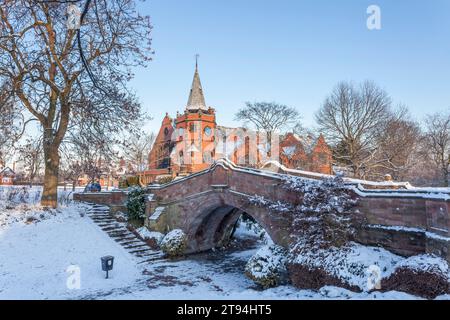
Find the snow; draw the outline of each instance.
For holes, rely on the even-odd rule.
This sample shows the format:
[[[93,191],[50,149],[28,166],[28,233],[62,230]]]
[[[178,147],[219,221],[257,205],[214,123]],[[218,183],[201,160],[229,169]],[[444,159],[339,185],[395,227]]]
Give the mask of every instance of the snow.
[[[288,285],[281,286],[265,290],[256,290],[253,282],[244,275],[246,262],[259,250],[254,248],[233,252],[219,251],[191,256],[179,261],[164,261],[142,264],[102,230],[85,214],[88,206],[80,204],[68,204],[56,210],[43,210],[36,204],[17,204],[13,209],[6,209],[6,200],[0,200],[0,218],[4,223],[0,225],[0,299],[237,299],[241,300],[254,299],[418,299],[411,295],[394,291],[388,292],[356,293],[340,288],[327,286],[318,291],[300,290]],[[405,259],[389,253],[383,249],[367,247],[354,244],[347,250],[336,252],[327,258],[328,262],[335,260],[349,266],[354,266],[354,271],[339,270],[341,276],[351,278],[353,282],[363,287],[367,277],[364,273],[366,267],[372,264],[380,266],[383,276],[389,273]],[[410,259],[407,264],[426,269],[426,265],[437,266],[445,271],[445,263],[435,257],[424,256]],[[110,279],[106,279],[100,265],[100,256],[111,255],[115,257],[113,271],[109,273]],[[70,281],[77,272],[71,274],[68,270],[80,270],[80,288],[73,288]],[[260,235],[242,226],[238,227],[235,234],[240,236]],[[437,299],[450,299],[450,296],[444,295]]]
[[[217,252],[219,259],[191,257],[180,261],[158,262],[146,265],[139,265],[136,260],[114,241],[110,238],[86,216],[79,215],[87,209],[82,205],[71,205],[57,214],[37,223],[29,224],[18,222],[0,228],[0,299],[232,299],[393,299],[417,299],[405,293],[393,292],[354,293],[341,288],[325,287],[318,291],[302,290],[286,285],[265,290],[256,290],[252,281],[244,276],[244,267],[247,260],[256,253],[257,249],[228,253]],[[69,275],[66,271],[70,265],[79,265],[81,272],[81,289],[68,289],[66,285]],[[100,267],[100,256],[111,255],[115,256],[114,267],[109,279],[105,279]],[[445,295],[439,299],[449,299]]]
[[[166,207],[157,207],[154,212],[149,218],[149,220],[156,221],[157,221],[163,212],[164,212],[165,208]]]
[[[292,158],[296,150],[296,147],[294,146],[287,146],[289,147],[284,147],[282,148],[283,152],[288,158]]]
[[[256,282],[264,287],[269,287],[274,286],[280,283],[282,277],[286,272],[286,252],[281,247],[274,245],[266,246],[261,248],[251,257],[246,266],[245,270],[248,276]]]
[[[355,243],[351,243],[343,248],[331,248],[327,250],[318,250],[317,252],[299,255],[293,259],[293,262],[316,268],[322,268],[330,274],[338,278],[351,285],[359,287],[362,291],[368,291],[372,288],[368,288],[368,273],[370,266],[376,266],[380,270],[380,278],[391,274],[395,267],[403,258],[381,248],[364,246]]]
[[[242,215],[238,220],[236,229],[234,233],[234,237],[240,239],[252,239],[257,238],[261,240],[263,244],[268,245],[272,245],[274,243],[270,236],[258,223],[248,220],[244,221]]]
[[[403,268],[407,268],[416,271],[421,271],[433,273],[437,273],[443,275],[448,275],[449,269],[448,263],[443,259],[433,255],[426,254],[421,255],[413,256],[403,260],[396,265],[395,269]]]
[[[161,242],[164,236],[162,233],[152,231],[148,230],[148,228],[144,226],[145,227],[143,227],[136,229],[136,231],[140,236],[142,239],[146,240],[151,239],[155,239],[158,244]]]
[[[86,216],[81,217],[80,213],[86,209],[80,205],[72,205],[45,220],[33,224],[13,223],[0,229],[0,299],[70,299],[82,295],[89,294],[99,289],[105,290],[120,286],[125,286],[134,281],[139,276],[139,270],[135,267],[136,263],[131,255],[124,251]],[[106,280],[100,266],[100,256],[111,255],[115,257],[114,269],[110,274],[111,279]],[[80,290],[69,289],[67,285],[70,274],[66,270],[72,266],[76,266],[80,271]]]
[[[374,225],[368,225],[365,227],[370,228],[387,230],[398,231],[409,232],[422,233],[428,238],[443,241],[450,242],[450,237],[443,236],[426,230],[425,229],[410,227],[400,226]],[[447,230],[446,230],[442,230],[440,231],[447,232]]]
[[[403,198],[421,198],[425,199],[446,200],[446,201],[450,200],[450,192],[448,192],[446,188],[443,190],[437,192],[429,191],[426,189],[420,189],[390,190],[384,190],[366,189],[360,186],[358,187],[352,186],[351,189],[357,194],[362,197],[366,197]],[[430,190],[436,190],[435,188]]]
[[[450,201],[450,188],[419,188],[413,187],[407,182],[379,181],[369,181],[344,177],[343,180],[347,188],[353,191],[361,197],[377,197],[396,198],[400,197],[407,198],[418,198],[442,200]],[[148,187],[149,190],[159,189],[170,185],[177,184],[212,171],[219,165],[226,170],[232,170],[238,172],[271,178],[280,180],[284,180],[288,177],[295,177],[302,180],[312,182],[332,178],[335,176],[287,168],[276,161],[269,161],[262,166],[262,170],[238,166],[226,158],[216,160],[210,168],[173,181],[163,186],[155,184]],[[275,166],[286,174],[282,174],[264,170],[264,168],[271,165]]]
[[[180,229],[174,229],[165,235],[160,244],[161,250],[166,254],[170,256],[177,256],[182,255],[187,244],[187,237],[185,233]]]
[[[293,207],[287,203],[282,203],[284,202],[278,201],[274,202],[270,200],[265,198],[264,196],[260,196],[255,194],[254,196],[250,196],[249,198],[249,202],[254,205],[267,208],[270,211],[283,213],[284,212],[289,212],[293,210]]]

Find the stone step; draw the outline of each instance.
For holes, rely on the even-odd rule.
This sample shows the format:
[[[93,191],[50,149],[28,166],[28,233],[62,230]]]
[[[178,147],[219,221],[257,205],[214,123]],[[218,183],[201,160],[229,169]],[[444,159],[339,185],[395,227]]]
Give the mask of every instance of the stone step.
[[[125,231],[128,229],[119,226],[119,227],[112,225],[104,227],[102,227],[100,228],[104,231]]]
[[[110,218],[106,218],[100,219],[92,218],[93,221],[97,223],[113,223],[117,220]]]
[[[116,238],[115,240],[123,245],[123,244],[131,242],[138,242],[137,238],[135,237],[124,237],[122,238]]]
[[[91,219],[99,223],[100,225],[100,223],[104,224],[108,223],[109,224],[115,224],[117,221],[111,218],[100,218],[102,219],[96,218]]]
[[[126,223],[119,223],[110,213],[109,208],[96,206],[92,206],[91,210],[87,210],[87,214],[91,219],[98,226],[114,240],[130,253],[139,258],[153,261],[157,259],[161,259],[165,256],[159,251],[154,251],[144,242],[126,228]]]
[[[113,222],[107,222],[105,223],[104,222],[96,224],[100,227],[113,227],[111,226],[122,227],[119,225],[117,225]]]
[[[139,243],[143,242],[141,241],[135,237],[128,237],[130,238],[125,238],[121,240],[122,244],[125,245],[133,243]]]
[[[114,217],[111,214],[107,213],[103,213],[101,214],[97,213],[93,213],[89,215],[91,216],[89,217]]]
[[[139,249],[128,251],[133,254],[137,253],[148,252],[152,250],[148,247],[144,249]]]
[[[158,262],[162,262],[167,261],[167,259],[163,257],[154,257],[156,258],[152,258],[148,259],[144,258],[145,260],[138,262],[138,264],[153,263]]]
[[[106,232],[108,235],[114,238],[117,238],[129,236],[133,235],[131,233],[123,232]]]
[[[161,251],[161,253],[153,251],[149,251],[149,252],[140,253],[136,254],[136,256],[144,258],[161,257],[165,256],[164,255]]]
[[[144,243],[138,244],[135,243],[134,245],[125,245],[123,244],[121,245],[125,247],[123,248],[129,249],[144,248],[148,248],[146,249],[150,248]]]
[[[101,213],[103,214],[95,213],[89,213],[87,214],[91,217],[111,217],[113,216],[108,213],[105,214]]]

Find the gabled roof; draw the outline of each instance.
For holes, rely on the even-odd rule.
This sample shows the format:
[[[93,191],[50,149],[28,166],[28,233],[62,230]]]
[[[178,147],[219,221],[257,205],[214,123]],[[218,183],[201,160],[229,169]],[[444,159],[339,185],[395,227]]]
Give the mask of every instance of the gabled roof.
[[[15,172],[10,168],[8,167],[6,167],[2,170],[0,170],[0,175],[3,176],[15,176]]]

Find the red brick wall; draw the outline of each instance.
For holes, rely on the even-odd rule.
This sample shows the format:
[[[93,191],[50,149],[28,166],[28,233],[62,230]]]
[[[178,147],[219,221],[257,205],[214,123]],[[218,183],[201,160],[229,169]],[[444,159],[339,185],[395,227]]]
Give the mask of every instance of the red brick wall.
[[[159,169],[163,160],[170,157],[170,147],[172,143],[172,135],[174,131],[172,123],[172,119],[166,114],[165,118],[164,118],[160,129],[156,138],[153,146],[151,151],[149,155],[149,169]]]
[[[322,173],[325,174],[332,174],[332,153],[323,136],[324,135],[320,135],[316,144],[314,147],[310,156],[310,165],[308,169],[309,171]]]
[[[305,168],[309,161],[308,157],[305,151],[304,147],[298,139],[296,139],[292,133],[288,133],[284,139],[280,143],[280,163],[286,167],[294,169],[301,168]],[[290,156],[284,153],[284,148],[295,148],[295,153]]]

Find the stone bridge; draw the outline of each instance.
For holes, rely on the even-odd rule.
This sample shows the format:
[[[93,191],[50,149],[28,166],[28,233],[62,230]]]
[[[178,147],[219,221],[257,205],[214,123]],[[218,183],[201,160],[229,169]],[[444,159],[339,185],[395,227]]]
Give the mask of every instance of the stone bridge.
[[[296,170],[288,169],[275,162],[269,163],[261,170],[238,167],[226,159],[215,162],[209,169],[174,181],[164,185],[150,185],[146,208],[146,224],[149,229],[165,233],[173,229],[181,229],[187,234],[189,241],[187,253],[197,252],[210,249],[225,243],[229,238],[237,220],[244,212],[253,217],[267,232],[275,243],[285,247],[289,246],[292,224],[291,217],[249,204],[249,197],[259,195],[271,200],[289,202],[297,198],[298,194],[287,191],[281,187],[285,174],[300,176],[309,179],[323,179],[325,175]],[[364,244],[381,246],[401,255],[410,255],[428,252],[438,254],[450,261],[450,190],[442,188],[413,188],[408,183],[380,182],[372,182],[345,178],[345,183],[359,201],[355,209],[363,213],[368,223],[359,232],[356,240]],[[121,205],[120,196],[114,193],[104,195],[78,194],[75,199],[84,201],[109,203],[117,205]]]

